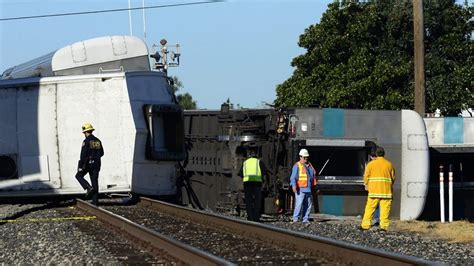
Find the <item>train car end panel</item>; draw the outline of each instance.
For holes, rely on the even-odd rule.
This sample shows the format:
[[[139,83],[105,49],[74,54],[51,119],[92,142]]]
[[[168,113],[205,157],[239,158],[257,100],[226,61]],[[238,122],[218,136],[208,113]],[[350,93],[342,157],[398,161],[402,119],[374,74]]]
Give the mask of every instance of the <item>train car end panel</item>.
[[[402,161],[401,172],[398,177],[401,178],[401,193],[400,216],[400,220],[410,220],[418,218],[424,209],[429,183],[429,156],[428,141],[424,122],[419,114],[411,110],[402,110]]]

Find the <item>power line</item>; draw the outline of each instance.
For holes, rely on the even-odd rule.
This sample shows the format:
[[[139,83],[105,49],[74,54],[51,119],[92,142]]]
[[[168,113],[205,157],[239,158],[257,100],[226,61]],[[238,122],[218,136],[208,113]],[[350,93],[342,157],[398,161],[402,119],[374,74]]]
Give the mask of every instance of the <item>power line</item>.
[[[151,9],[162,8],[172,7],[185,6],[216,3],[223,2],[226,0],[210,0],[212,1],[194,2],[177,4],[159,5],[144,7],[125,8],[104,10],[88,11],[68,13],[51,14],[43,15],[30,16],[16,17],[4,18],[0,18],[0,21],[9,21],[15,20],[34,19],[41,18],[56,17],[65,16],[82,15],[91,14],[104,13],[119,12],[133,10]]]

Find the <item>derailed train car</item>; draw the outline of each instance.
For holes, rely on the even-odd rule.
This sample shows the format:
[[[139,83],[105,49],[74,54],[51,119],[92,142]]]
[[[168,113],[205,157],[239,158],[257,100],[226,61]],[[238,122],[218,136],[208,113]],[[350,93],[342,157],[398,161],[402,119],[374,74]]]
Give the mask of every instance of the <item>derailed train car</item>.
[[[0,144],[0,197],[71,194],[84,193],[75,176],[82,140],[81,125],[86,122],[92,123],[96,129],[95,134],[102,140],[105,150],[99,182],[99,189],[101,193],[134,192],[147,195],[172,196],[176,195],[177,163],[185,156],[183,125],[183,115],[170,88],[169,79],[165,73],[151,70],[147,45],[141,40],[130,36],[108,36],[78,42],[42,57],[4,71],[0,83],[0,129],[2,133]]]
[[[448,218],[449,207],[448,206],[449,190],[449,172],[452,171],[453,191],[453,218],[474,220],[474,117],[429,117],[431,118],[423,118],[426,126],[430,153],[430,183],[427,200],[433,208],[425,208],[422,218],[440,220],[440,213],[439,209],[440,203],[440,185],[439,180],[440,166],[443,166],[445,194],[446,210],[445,218]]]
[[[363,185],[363,171],[371,153],[378,144],[386,149],[386,157],[393,162],[397,172],[392,209],[392,216],[405,220],[416,219],[423,212],[429,185],[429,149],[425,126],[423,120],[416,112],[408,110],[396,111],[379,111],[301,108],[282,110],[266,109],[244,110],[229,110],[228,106],[224,105],[220,111],[185,111],[185,131],[188,150],[188,156],[185,166],[196,197],[187,197],[190,202],[195,198],[200,199],[201,205],[217,209],[238,210],[243,203],[242,182],[237,174],[248,149],[258,149],[261,158],[270,170],[270,180],[269,189],[266,193],[264,208],[266,213],[289,211],[292,207],[292,194],[289,188],[289,179],[291,167],[298,158],[298,152],[302,147],[309,150],[311,163],[315,166],[319,183],[318,206],[320,212],[338,215],[359,215],[363,212],[367,195]]]

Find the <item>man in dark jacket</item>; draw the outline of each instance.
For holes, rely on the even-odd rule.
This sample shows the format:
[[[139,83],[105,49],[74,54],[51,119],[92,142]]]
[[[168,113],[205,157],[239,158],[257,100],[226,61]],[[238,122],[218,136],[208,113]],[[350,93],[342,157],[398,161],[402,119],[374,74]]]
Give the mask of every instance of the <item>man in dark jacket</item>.
[[[249,150],[247,153],[248,157],[244,162],[239,172],[239,174],[243,179],[244,190],[246,206],[247,216],[248,220],[258,222],[260,222],[262,199],[262,183],[268,184],[268,171],[265,165],[261,160],[257,158],[257,152],[253,150]]]
[[[99,190],[98,183],[99,173],[101,165],[101,158],[104,154],[103,147],[101,141],[91,133],[95,130],[90,123],[87,123],[82,126],[82,132],[84,133],[85,139],[82,144],[80,159],[78,163],[78,168],[76,178],[84,189],[87,190],[86,195],[86,199],[92,199],[92,203],[95,205],[98,205]],[[91,183],[90,185],[83,177],[89,172]]]

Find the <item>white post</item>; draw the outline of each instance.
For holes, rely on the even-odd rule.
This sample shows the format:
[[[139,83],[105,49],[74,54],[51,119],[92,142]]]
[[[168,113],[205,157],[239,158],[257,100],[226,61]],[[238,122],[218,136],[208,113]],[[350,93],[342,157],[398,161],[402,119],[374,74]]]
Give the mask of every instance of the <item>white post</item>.
[[[145,0],[142,0],[142,13],[143,27],[143,31],[144,39],[146,42],[146,23],[145,6]]]
[[[440,187],[440,212],[441,222],[444,223],[445,221],[445,215],[444,196],[444,176],[443,167],[441,164],[440,169],[439,177]]]
[[[130,35],[133,36],[132,24],[131,17],[131,4],[130,0],[128,0],[128,5],[129,21],[129,25]]]
[[[448,181],[449,187],[449,222],[453,222],[453,175],[452,166],[450,163],[449,168],[449,177]]]

